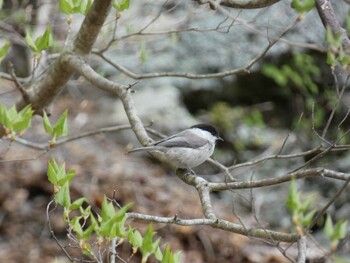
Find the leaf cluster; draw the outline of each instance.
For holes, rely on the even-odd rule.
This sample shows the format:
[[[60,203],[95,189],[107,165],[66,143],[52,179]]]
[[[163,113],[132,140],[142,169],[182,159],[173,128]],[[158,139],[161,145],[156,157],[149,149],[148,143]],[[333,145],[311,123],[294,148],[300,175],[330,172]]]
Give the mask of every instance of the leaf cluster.
[[[310,11],[315,5],[315,0],[292,0],[291,7],[294,9],[301,15],[305,13]]]
[[[32,51],[38,54],[42,51],[48,48],[53,46],[53,42],[54,43],[50,25],[46,28],[45,32],[34,41],[28,29],[27,28],[25,40],[28,45],[31,49]]]
[[[0,64],[5,57],[6,57],[9,46],[10,48],[10,43],[8,43],[10,42],[6,43],[1,47],[0,48]]]
[[[290,186],[286,204],[287,207],[292,216],[292,222],[297,231],[297,235],[303,235],[303,229],[307,227],[311,222],[316,211],[316,209],[309,210],[312,203],[313,199],[312,197],[303,198],[302,200],[301,192],[297,190],[295,179],[293,178],[290,184]]]
[[[153,254],[158,261],[165,263],[177,263],[180,259],[180,252],[175,253],[171,252],[168,245],[162,253],[159,246],[160,242],[160,238],[153,240],[156,233],[152,229],[152,225],[149,225],[143,237],[140,232],[130,226],[125,225],[127,218],[126,212],[130,209],[131,204],[127,204],[118,210],[116,210],[113,202],[109,201],[105,195],[103,199],[100,213],[92,212],[91,206],[88,202],[87,198],[84,197],[71,202],[69,187],[72,180],[76,174],[75,170],[65,171],[65,164],[58,165],[54,158],[51,158],[48,165],[48,179],[54,186],[55,201],[59,204],[64,207],[64,218],[70,229],[77,237],[82,253],[87,256],[94,256],[93,244],[98,243],[100,247],[103,243],[108,244],[112,239],[117,238],[128,241],[132,246],[134,255],[139,250],[142,255],[142,262],[147,262],[147,259]],[[95,237],[98,242],[88,242]]]
[[[56,122],[52,125],[45,111],[44,110],[43,122],[44,128],[47,133],[52,137],[50,144],[50,147],[54,147],[56,140],[57,137],[62,136],[66,136],[68,133],[68,129],[67,116],[68,110],[65,110],[63,113]]]
[[[333,68],[337,65],[341,65],[342,67],[346,69],[350,64],[350,58],[349,54],[345,51],[342,45],[343,39],[341,35],[337,33],[333,33],[330,27],[326,27],[326,34],[325,38],[328,45],[327,56],[327,63],[333,67]]]
[[[330,215],[327,215],[327,216],[324,228],[324,234],[330,239],[331,243],[331,249],[334,253],[340,240],[346,237],[347,233],[347,226],[348,222],[345,220],[340,220],[335,223],[337,224],[334,224],[332,219]]]
[[[92,0],[60,0],[59,3],[59,8],[60,12],[62,12],[66,14],[70,14],[79,13],[85,15],[86,15],[90,8],[92,3]]]
[[[11,108],[7,108],[0,103],[0,124],[4,125],[5,131],[7,135],[11,134],[11,140],[14,140],[17,132],[23,133],[26,129],[30,127],[31,123],[31,119],[34,111],[32,110],[30,105],[28,105],[20,111],[18,112],[14,104]]]

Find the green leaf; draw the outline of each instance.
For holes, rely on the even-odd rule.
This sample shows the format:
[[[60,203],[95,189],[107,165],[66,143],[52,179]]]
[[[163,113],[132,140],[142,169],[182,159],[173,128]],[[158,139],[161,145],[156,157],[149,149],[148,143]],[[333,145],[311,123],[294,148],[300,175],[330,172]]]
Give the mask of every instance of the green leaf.
[[[5,44],[0,48],[0,64],[5,57],[6,57],[8,49],[10,46],[10,42],[9,42]],[[0,0],[0,4],[1,6],[1,1]],[[1,7],[0,8],[1,10]]]
[[[79,12],[84,15],[86,15],[90,9],[92,2],[91,0],[85,0],[81,1],[81,3],[79,7]]]
[[[179,263],[180,262],[181,252],[179,251],[174,254],[173,255],[173,263]]]
[[[49,162],[47,174],[48,175],[48,179],[53,185],[57,185],[58,181],[57,173],[59,169],[57,164],[54,158],[52,156]]]
[[[66,136],[68,134],[68,130],[67,117],[68,110],[65,110],[63,114],[60,117],[55,124],[53,128],[54,132],[57,136]]]
[[[129,0],[114,0],[113,5],[114,8],[121,12],[121,11],[125,10],[129,8]]]
[[[143,239],[142,245],[140,248],[140,250],[142,254],[142,262],[146,262],[148,257],[153,253],[153,243],[152,241],[155,234],[152,229],[152,224],[150,224],[147,229]]]
[[[0,0],[0,11],[2,9],[3,5],[3,0]]]
[[[334,231],[334,229],[332,219],[330,215],[328,213],[326,220],[323,231],[324,231],[324,233],[327,237],[331,239],[333,235]]]
[[[0,110],[0,121],[3,125],[6,128],[13,132],[19,131],[23,131],[29,127],[30,127],[32,115],[33,115],[33,110],[32,110],[30,105],[28,105],[19,112],[18,113],[14,104],[11,108],[7,109],[1,105]]]
[[[132,205],[132,203],[130,203],[124,206],[120,209],[118,211],[115,215],[114,218],[114,220],[121,221],[122,221],[125,216],[126,218],[126,215],[125,215],[128,210],[129,210]]]
[[[294,212],[294,211],[298,210],[298,209],[300,202],[300,195],[297,190],[296,185],[296,184],[294,177],[291,181],[288,195],[286,204],[292,215]]]
[[[163,255],[160,249],[159,245],[158,244],[156,251],[155,252],[155,256],[158,261],[162,260],[163,256]]]
[[[71,14],[74,7],[73,1],[71,0],[60,0],[59,3],[59,11],[67,14]]]
[[[71,204],[69,208],[71,209],[69,210],[76,210],[80,208],[84,202],[88,202],[88,199],[85,197],[81,197],[83,198],[80,198],[76,200]]]
[[[163,257],[161,263],[169,263],[171,262],[171,258],[172,254],[171,256],[170,246],[167,244],[164,251]]]
[[[300,14],[310,11],[315,5],[315,0],[292,0],[292,4],[291,5],[293,9],[294,9]]]
[[[71,204],[70,197],[69,184],[67,181],[62,187],[61,185],[59,192],[55,195],[55,199],[57,203],[58,203],[64,207],[69,207]]]
[[[83,233],[82,238],[85,239],[91,238],[90,237],[91,235],[96,228],[97,224],[97,222],[96,221],[92,221],[90,225]],[[91,218],[93,218],[92,216]]]
[[[111,218],[116,214],[115,209],[112,203],[107,201],[107,199],[105,195],[102,202],[101,212],[101,216],[103,220],[107,220]]]
[[[305,199],[301,204],[299,208],[300,211],[302,212],[306,212],[309,208],[309,207],[311,204],[313,200],[313,198],[311,197],[309,197]]]
[[[339,220],[336,224],[334,228],[333,239],[335,239],[339,240],[345,238],[347,234],[347,221]]]
[[[262,68],[262,73],[266,76],[272,78],[278,85],[283,87],[287,85],[288,81],[288,79],[281,70],[274,65],[272,64],[264,64]]]
[[[82,218],[81,216],[77,216],[73,218],[70,223],[73,230],[76,234],[78,237],[78,239],[82,239],[83,235],[83,231],[82,227],[80,223],[80,221]]]
[[[58,180],[57,184],[58,186],[62,186],[66,183],[68,182],[69,183],[67,176],[66,178],[65,163],[63,163],[59,168],[56,174],[56,176]]]
[[[43,122],[44,128],[47,133],[52,136],[53,136],[53,129],[50,122],[48,117],[45,111],[44,110]]]
[[[134,248],[138,248],[141,247],[143,239],[139,231],[135,230],[133,230],[129,232],[128,239],[130,243]]]
[[[49,25],[42,36],[38,37],[35,42],[35,44],[38,50],[41,51],[47,49],[48,47],[52,46],[53,41],[51,33],[51,29],[50,25]]]
[[[31,36],[30,35],[28,30],[26,30],[26,34],[25,41],[30,48],[31,48],[33,52],[38,53],[39,51],[39,50],[36,45]]]
[[[315,213],[316,213],[316,209],[315,209],[311,211],[306,214],[303,219],[303,226],[306,227],[310,224],[313,218]]]
[[[82,247],[82,253],[87,256],[89,257],[93,255],[92,249],[91,245],[87,242],[83,241],[85,242],[82,242],[81,249]]]
[[[65,176],[66,176],[68,182],[70,183],[72,181],[76,174],[76,170],[75,169],[71,169],[71,170],[67,172]]]
[[[32,116],[34,111],[32,110],[30,105],[28,105],[20,111],[12,121],[12,130],[15,131],[23,131],[29,127],[30,127],[31,121]]]
[[[109,237],[112,231],[113,225],[114,225],[111,219],[107,220],[102,220],[100,224],[100,226],[98,232],[100,236],[105,237]]]

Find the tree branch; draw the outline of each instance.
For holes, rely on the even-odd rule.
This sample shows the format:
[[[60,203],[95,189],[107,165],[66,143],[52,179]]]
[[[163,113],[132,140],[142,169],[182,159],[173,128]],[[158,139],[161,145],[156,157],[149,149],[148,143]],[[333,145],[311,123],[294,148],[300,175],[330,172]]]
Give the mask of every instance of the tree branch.
[[[304,235],[298,238],[298,240],[297,245],[298,243],[298,252],[297,263],[305,263],[306,261],[306,247],[307,243],[306,240],[306,236]]]
[[[217,220],[203,218],[191,219],[182,219],[177,216],[173,217],[164,217],[151,215],[147,215],[138,213],[127,213],[128,218],[132,219],[136,219],[143,220],[149,222],[161,223],[170,224],[174,224],[183,226],[202,225],[200,226],[206,225],[210,226],[214,228],[220,229],[254,238],[261,238],[276,241],[292,243],[297,242],[298,236],[294,234],[291,234],[273,231],[265,229],[252,229],[221,219],[215,219]]]
[[[319,176],[331,178],[340,180],[347,181],[350,176],[350,174],[338,172],[332,170],[320,168],[315,168],[311,169],[305,170],[291,173],[273,178],[259,180],[253,181],[237,182],[221,183],[208,183],[209,191],[218,191],[240,189],[247,189],[263,187],[276,185],[290,181],[292,178],[299,179],[308,177]]]
[[[329,27],[333,33],[333,34],[340,35],[342,38],[342,45],[346,53],[350,52],[350,39],[348,38],[346,30],[341,26],[335,14],[331,3],[330,0],[316,0],[316,5],[318,13],[320,17],[325,28]]]
[[[43,108],[52,102],[52,101],[61,91],[75,70],[67,64],[65,60],[66,53],[63,52],[50,67],[48,71],[41,76],[40,79],[36,80],[27,91],[28,97],[33,109],[38,113],[41,113]],[[72,51],[81,55],[86,55],[90,52],[95,41],[108,14],[111,7],[111,0],[101,0],[99,1],[94,1],[90,9],[83,22],[73,46]],[[22,97],[16,104],[18,110],[23,108],[29,103]]]
[[[206,1],[202,0],[194,0],[200,4],[204,4],[209,3],[212,9],[216,9],[218,4],[219,5],[220,5],[233,8],[242,9],[251,9],[262,8],[270,6],[280,1],[281,0],[210,0]]]
[[[233,8],[251,9],[262,8],[267,7],[272,5],[280,1],[281,0],[221,0],[220,3],[220,5]]]

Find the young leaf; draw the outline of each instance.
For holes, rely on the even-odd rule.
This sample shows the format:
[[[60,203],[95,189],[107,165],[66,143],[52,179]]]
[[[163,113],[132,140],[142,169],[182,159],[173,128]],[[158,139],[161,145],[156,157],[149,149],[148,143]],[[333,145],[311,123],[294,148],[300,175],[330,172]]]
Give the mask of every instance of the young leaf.
[[[29,127],[30,127],[32,115],[33,115],[34,111],[32,110],[30,105],[28,105],[20,111],[12,121],[12,130],[15,131],[23,131]]]
[[[65,110],[63,114],[60,117],[55,124],[53,129],[55,134],[58,136],[66,136],[68,133],[67,116],[67,110]]]
[[[120,209],[118,211],[113,218],[114,218],[114,220],[118,221],[122,221],[124,218],[126,213],[130,208],[132,205],[132,203],[130,203],[124,206]]]
[[[334,239],[335,239],[339,240],[345,238],[347,233],[347,221],[345,221],[339,220],[336,224],[334,228],[334,235],[333,233]]]
[[[147,229],[143,239],[142,245],[140,248],[140,250],[142,254],[142,262],[146,262],[148,257],[153,253],[153,243],[152,241],[153,237],[155,234],[152,229],[152,224],[150,224]]]
[[[84,242],[81,242],[82,253],[87,256],[88,256],[88,257],[93,255],[92,249],[91,245],[87,242],[83,241]]]
[[[97,223],[93,216],[91,216],[91,222],[89,227],[83,232],[83,236],[82,237],[83,239],[87,239],[90,238],[90,237],[92,233],[96,228],[97,227]]]
[[[0,48],[0,64],[5,57],[6,57],[9,46],[10,48],[10,44],[9,42],[5,44]]]
[[[67,14],[71,14],[73,9],[74,5],[72,0],[59,0],[59,11]]]
[[[53,136],[53,129],[47,115],[45,111],[44,110],[43,122],[44,128],[47,133],[52,136]]]
[[[48,179],[53,185],[57,185],[58,181],[57,173],[59,169],[57,164],[54,158],[52,156],[49,162],[47,174],[48,175]]]
[[[58,203],[64,207],[69,207],[71,204],[70,197],[69,184],[67,181],[60,189],[58,193],[55,195],[55,199],[57,203]]]
[[[77,216],[75,217],[71,220],[70,224],[74,232],[77,234],[78,238],[78,239],[82,239],[83,235],[83,230],[81,225],[79,221],[83,218],[81,216]]]
[[[82,15],[86,15],[87,13],[90,9],[92,2],[91,0],[83,0],[79,6],[79,13],[84,14]]]
[[[294,211],[298,209],[300,202],[300,197],[296,187],[296,183],[294,177],[291,181],[288,195],[287,200],[287,204],[286,202],[287,207],[293,215],[293,213]]]
[[[303,219],[303,225],[304,227],[308,226],[311,222],[315,213],[316,213],[316,209],[315,209],[311,211],[306,214]]]
[[[163,256],[162,252],[161,251],[159,246],[157,246],[157,248],[155,252],[155,256],[158,261],[162,260]]]
[[[42,36],[38,37],[35,42],[35,44],[38,50],[41,51],[48,48],[48,47],[52,46],[52,42],[53,42],[51,33],[51,29],[50,25],[49,25]]]
[[[103,220],[107,220],[113,217],[115,214],[116,213],[114,207],[112,203],[108,202],[106,197],[105,195],[102,202],[101,215],[101,216]]]
[[[300,14],[310,11],[314,6],[315,4],[315,0],[292,0],[292,5],[291,3],[292,8],[293,8]]]
[[[29,33],[27,29],[26,31],[26,34],[25,41],[30,48],[32,49],[32,51],[36,53],[40,51],[39,50],[36,45]]]
[[[129,8],[129,0],[114,0],[113,5],[114,8],[121,12],[121,11],[125,10]]]
[[[334,231],[334,229],[332,219],[330,215],[328,213],[324,227],[324,233],[327,237],[332,238]]]
[[[142,241],[143,239],[139,231],[135,230],[133,230],[129,232],[128,239],[130,243],[134,248],[138,248],[142,245]]]
[[[69,210],[76,210],[80,208],[84,202],[88,202],[87,198],[85,197],[81,197],[83,198],[80,198],[76,200],[71,204],[69,208],[71,209]]]

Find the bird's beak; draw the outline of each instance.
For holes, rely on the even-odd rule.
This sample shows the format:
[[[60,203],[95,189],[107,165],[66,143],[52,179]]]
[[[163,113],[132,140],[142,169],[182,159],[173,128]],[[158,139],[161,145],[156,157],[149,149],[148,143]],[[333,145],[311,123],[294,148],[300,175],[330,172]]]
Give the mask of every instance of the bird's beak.
[[[224,141],[224,139],[220,137],[218,137],[217,140]]]

